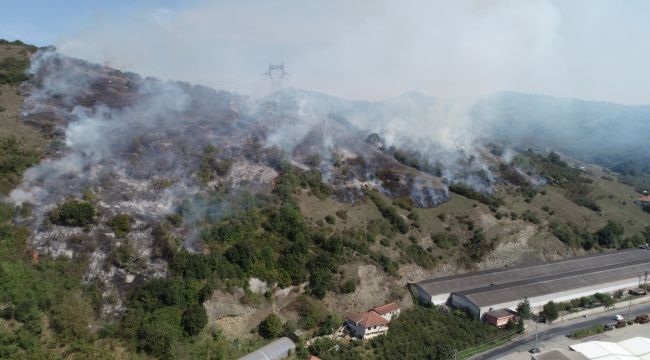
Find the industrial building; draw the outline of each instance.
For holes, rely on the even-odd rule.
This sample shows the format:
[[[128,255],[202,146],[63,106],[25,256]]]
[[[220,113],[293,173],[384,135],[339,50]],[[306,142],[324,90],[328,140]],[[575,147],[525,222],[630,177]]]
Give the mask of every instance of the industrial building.
[[[527,297],[534,312],[550,301],[560,302],[600,293],[610,293],[620,290],[637,288],[646,281],[650,270],[650,250],[640,249],[633,249],[602,254],[584,256],[551,262],[498,269],[425,280],[410,285],[416,290],[421,301],[428,302],[438,305],[448,303],[454,307],[467,309],[480,319],[486,312],[497,309],[508,309],[515,310],[517,305],[523,298]]]
[[[595,341],[586,342],[569,346],[570,349],[583,355],[586,359],[593,360],[650,360],[650,338],[640,337],[636,337],[615,343],[611,342]]]

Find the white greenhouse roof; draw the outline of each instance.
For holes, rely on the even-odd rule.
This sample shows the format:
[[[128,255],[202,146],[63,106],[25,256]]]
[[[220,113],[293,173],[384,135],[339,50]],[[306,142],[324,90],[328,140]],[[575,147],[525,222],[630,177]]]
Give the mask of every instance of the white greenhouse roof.
[[[579,352],[589,359],[608,360],[650,360],[650,338],[635,337],[627,340],[616,343],[611,342],[593,341],[572,345],[569,347],[573,350]]]

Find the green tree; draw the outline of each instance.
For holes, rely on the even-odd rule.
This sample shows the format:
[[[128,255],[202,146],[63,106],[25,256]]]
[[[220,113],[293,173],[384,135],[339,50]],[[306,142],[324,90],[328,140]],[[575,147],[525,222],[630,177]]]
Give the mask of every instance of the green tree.
[[[519,316],[523,319],[529,319],[532,315],[530,302],[529,301],[527,297],[525,297],[517,306],[516,310]]]
[[[281,319],[275,314],[271,314],[262,321],[258,327],[258,331],[261,336],[267,339],[271,339],[279,337],[283,333],[283,328]]]
[[[89,301],[84,297],[80,291],[75,291],[62,297],[52,308],[51,320],[52,326],[60,335],[64,340],[71,340],[88,338],[91,334],[90,329],[95,322],[94,311]]]
[[[555,320],[559,317],[559,307],[555,302],[551,301],[550,301],[545,305],[543,307],[543,312],[546,318],[549,322],[551,322]]]
[[[194,304],[182,314],[181,324],[186,334],[190,336],[195,336],[204,328],[207,323],[208,319],[206,311],[204,307],[200,304]]]
[[[88,202],[75,200],[68,200],[50,212],[49,217],[52,223],[65,226],[79,227],[95,223],[96,212],[93,206]]]
[[[605,247],[610,248],[614,248],[618,247],[621,241],[621,237],[624,233],[624,229],[623,225],[617,222],[610,220],[603,228],[599,229],[596,233],[596,237],[599,245]]]

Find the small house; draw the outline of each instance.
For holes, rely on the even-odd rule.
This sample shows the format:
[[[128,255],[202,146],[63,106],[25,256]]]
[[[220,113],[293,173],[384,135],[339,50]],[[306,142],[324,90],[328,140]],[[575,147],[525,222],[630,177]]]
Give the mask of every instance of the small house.
[[[353,336],[362,339],[367,339],[384,334],[388,331],[388,325],[389,321],[374,311],[374,309],[366,312],[349,314],[346,319],[346,324]]]
[[[399,315],[401,309],[399,304],[395,302],[387,304],[377,307],[376,307],[372,310],[374,311],[381,316],[387,320],[390,321]]]
[[[650,195],[646,195],[640,198],[635,201],[635,204],[642,207],[648,205],[650,205]]]
[[[486,323],[500,328],[506,326],[509,321],[515,321],[516,313],[508,309],[500,309],[494,310],[488,312],[484,314],[484,319]]]

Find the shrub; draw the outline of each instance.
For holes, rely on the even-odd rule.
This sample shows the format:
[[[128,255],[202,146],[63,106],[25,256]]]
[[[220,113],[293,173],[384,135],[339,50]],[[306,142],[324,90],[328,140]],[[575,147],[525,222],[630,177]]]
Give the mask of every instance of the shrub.
[[[198,304],[194,304],[188,309],[183,313],[181,320],[181,324],[186,334],[190,336],[195,336],[204,328],[207,323],[208,319],[207,314],[205,309],[202,305]]]
[[[449,233],[445,232],[434,234],[431,235],[433,241],[439,248],[444,249],[448,249],[458,244],[458,237],[454,234]]]
[[[505,203],[503,199],[486,195],[482,193],[475,190],[469,186],[460,183],[456,183],[449,186],[449,190],[455,193],[480,202],[492,207],[497,208]]]
[[[536,213],[529,210],[526,210],[521,216],[521,218],[525,220],[534,224],[539,224],[540,222],[540,220],[537,214]]]
[[[350,279],[343,283],[343,284],[340,289],[341,292],[345,294],[354,293],[356,290],[357,285],[357,281],[354,279]]]
[[[49,217],[51,222],[58,225],[77,227],[93,224],[95,221],[96,212],[93,206],[89,202],[74,200],[68,200],[50,212]]]
[[[325,220],[328,224],[332,224],[332,225],[336,223],[336,218],[331,215],[327,215],[326,217],[325,215]]]
[[[555,320],[559,317],[559,312],[560,310],[558,304],[552,301],[550,301],[545,305],[543,307],[543,312],[546,318],[549,322],[551,322]]]
[[[573,339],[581,339],[590,336],[602,333],[606,330],[605,329],[604,325],[600,324],[597,324],[587,328],[576,330],[569,334],[569,337]]]
[[[128,214],[118,214],[111,219],[107,224],[114,232],[116,237],[121,238],[125,237],[131,229],[132,219]]]
[[[336,211],[336,216],[343,220],[346,220],[347,218],[347,211],[345,210],[340,210]]]
[[[257,328],[258,333],[265,339],[274,339],[282,335],[282,320],[280,320],[280,317],[274,314],[271,314],[264,319]]]

